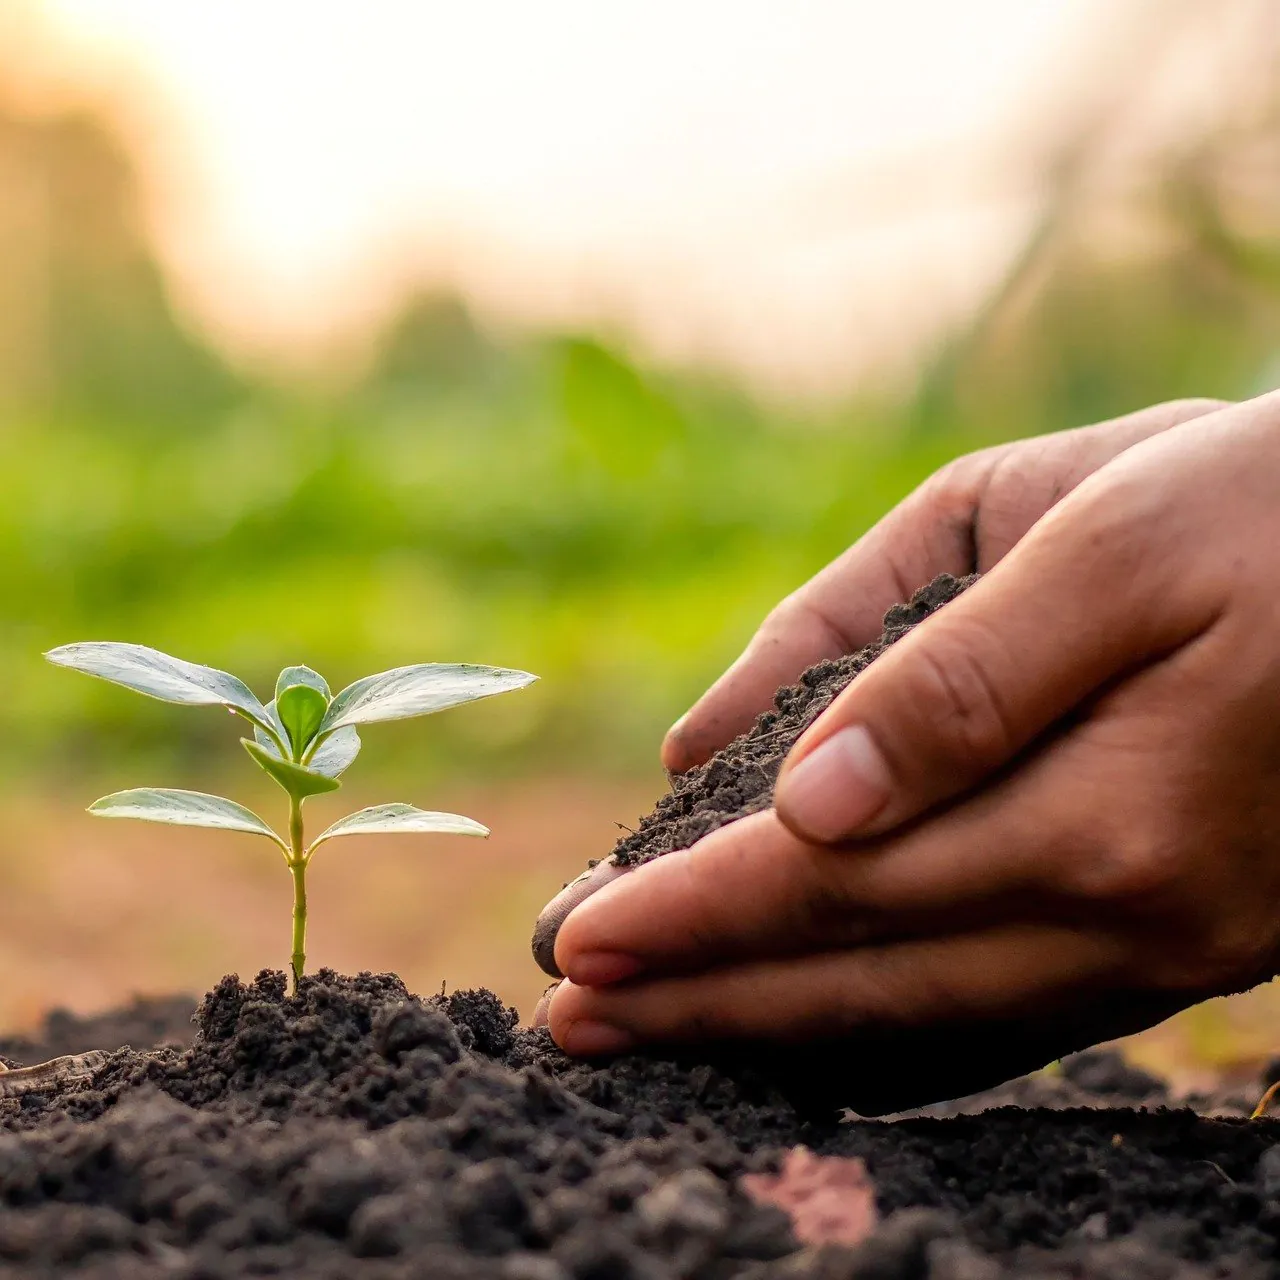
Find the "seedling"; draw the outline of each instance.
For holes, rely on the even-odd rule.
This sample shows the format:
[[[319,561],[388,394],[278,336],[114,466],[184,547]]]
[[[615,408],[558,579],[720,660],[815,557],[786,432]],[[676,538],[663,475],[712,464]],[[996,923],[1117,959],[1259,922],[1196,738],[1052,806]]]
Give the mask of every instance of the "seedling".
[[[253,725],[253,737],[240,739],[249,755],[288,795],[288,833],[285,839],[255,813],[236,802],[214,795],[181,789],[141,788],[113,793],[94,802],[88,812],[100,816],[245,832],[270,838],[281,850],[293,881],[291,968],[295,987],[305,968],[307,910],[306,871],[318,847],[342,836],[379,833],[447,833],[486,837],[489,829],[469,818],[398,803],[369,806],[336,821],[308,844],[304,834],[303,805],[309,797],[339,789],[339,779],[356,758],[362,745],[356,725],[419,716],[523,687],[537,678],[523,671],[466,664],[421,664],[402,667],[359,679],[333,697],[323,676],[302,665],[281,671],[272,701],[263,705],[243,681],[223,671],[187,662],[140,645],[111,642],[85,642],[58,647],[45,655],[52,663],[89,674],[163,701],[192,705],[221,705]]]

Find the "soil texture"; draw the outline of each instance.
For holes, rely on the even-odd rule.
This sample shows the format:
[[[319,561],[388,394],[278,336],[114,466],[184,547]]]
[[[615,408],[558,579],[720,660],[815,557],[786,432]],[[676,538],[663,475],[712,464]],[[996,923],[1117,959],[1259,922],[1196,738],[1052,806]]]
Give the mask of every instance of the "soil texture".
[[[820,1119],[845,1106],[867,1115],[882,1114],[983,1090],[1096,1043],[1103,1027],[1107,1038],[1157,1023],[1177,1009],[1173,1003],[1136,1010],[1132,1000],[1124,997],[1112,1008],[1094,1007],[1086,1019],[1057,1018],[1043,1025],[1016,1019],[967,1028],[962,1036],[948,1026],[915,1031],[896,1027],[869,1028],[856,1037],[782,1048],[759,1046],[750,1051],[750,1066],[799,1107]],[[690,846],[717,828],[770,806],[778,771],[795,742],[861,670],[975,582],[977,575],[958,578],[944,573],[885,614],[882,636],[853,654],[815,664],[795,684],[778,690],[772,709],[760,715],[751,730],[735,739],[706,763],[672,779],[669,791],[633,831],[618,841],[609,859],[626,868]],[[541,921],[534,940],[535,958],[555,945]],[[743,1050],[728,1048],[729,1066]]]
[[[944,573],[914,594],[908,603],[895,606],[885,614],[883,635],[855,653],[819,663],[806,670],[796,684],[779,689],[772,709],[760,715],[752,729],[715,754],[708,762],[672,779],[670,790],[630,834],[619,840],[611,856],[619,865],[636,866],[669,852],[688,848],[698,840],[734,820],[769,807],[778,773],[793,744],[852,680],[891,645],[977,580],[977,574],[960,579]]]
[[[1000,1053],[985,1063],[980,1033],[968,1061],[919,1035],[769,1054],[757,1048],[581,1063],[563,1057],[544,1030],[519,1029],[515,1012],[485,990],[419,999],[391,975],[316,973],[289,996],[284,975],[266,970],[248,985],[228,976],[198,1006],[192,1038],[183,1001],[143,1005],[93,1021],[51,1017],[39,1042],[0,1041],[0,1052],[19,1062],[88,1049],[105,1050],[46,1088],[0,1071],[0,1278],[76,1276],[97,1280],[240,1280],[251,1275],[384,1280],[981,1280],[1175,1280],[1275,1275],[1280,1257],[1280,1122],[1244,1120],[1249,1098],[1172,1099],[1162,1082],[1096,1049],[977,1097],[877,1120],[840,1115],[839,1105],[864,1099],[881,1112],[922,1096],[969,1093],[997,1068],[1007,1075],[1008,1042],[1020,1036],[1027,1067],[1061,1056],[1062,1045],[1006,1027]],[[615,854],[631,865],[688,845],[722,824],[766,806],[787,748],[858,671],[972,580],[940,579],[888,615],[882,639],[853,656],[814,667],[742,739],[682,778]]]
[[[82,1017],[62,1009],[52,1010],[34,1034],[27,1036],[0,1036],[0,1063],[11,1066],[20,1063],[36,1063],[107,1046],[113,1048],[125,1045],[186,1047],[195,1035],[192,1017],[197,1002],[191,996],[177,995],[165,997],[137,997],[128,1005],[99,1015]]]
[[[753,1280],[1000,1280],[1004,1277],[1240,1277],[1272,1274],[1280,1232],[1280,1125],[1172,1109],[1161,1082],[1101,1051],[967,1105],[984,1113],[813,1123],[761,1080],[703,1063],[624,1058],[605,1067],[573,1062],[486,991],[418,999],[390,974],[343,978],[322,970],[288,997],[284,975],[266,971],[248,986],[229,976],[200,1005],[191,1047],[114,1051],[84,1086],[0,1101],[0,1276],[219,1280],[253,1276],[569,1280],[749,1277]],[[745,1195],[742,1175],[778,1170],[786,1151],[801,1145],[820,1155],[862,1158],[873,1185],[880,1223],[860,1244],[802,1244],[787,1213]]]

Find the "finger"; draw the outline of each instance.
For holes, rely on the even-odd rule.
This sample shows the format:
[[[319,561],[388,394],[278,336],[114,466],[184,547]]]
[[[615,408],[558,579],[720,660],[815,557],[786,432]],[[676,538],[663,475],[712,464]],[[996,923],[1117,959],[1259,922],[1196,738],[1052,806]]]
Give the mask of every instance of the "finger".
[[[805,669],[819,661],[855,651],[881,634],[883,614],[943,571],[959,576],[991,568],[1029,530],[1036,520],[1098,468],[1137,443],[1177,425],[1227,407],[1223,401],[1188,399],[1161,404],[1101,424],[983,451],[958,460],[922,485],[846,552],[778,606],[765,621],[743,654],[668,733],[662,749],[663,765],[677,773],[698,765],[751,725],[779,687],[794,682]]]
[[[567,1053],[587,1057],[627,1052],[643,1045],[735,1040],[798,1041],[846,1037],[857,1033],[1004,1019],[1051,1010],[1068,994],[1077,1001],[1117,980],[1130,960],[1126,945],[1108,935],[1053,925],[1019,925],[966,934],[749,963],[698,973],[597,989],[564,982],[552,997],[549,1018],[550,1033]]]
[[[938,819],[851,850],[813,845],[790,833],[770,810],[722,827],[693,846],[652,861],[580,904],[562,925],[556,944],[556,967],[578,986],[595,986],[668,972],[694,972],[737,960],[781,956],[921,934],[943,926],[949,934],[1026,911],[1041,890],[1054,893],[1062,840],[1071,839],[1070,861],[1089,861],[1080,833],[1059,797],[1079,795],[1057,770],[1040,763]]]
[[[741,655],[680,720],[670,729],[662,746],[662,762],[671,772],[683,772],[699,764],[753,724],[755,717],[768,708],[778,688],[794,682],[804,670],[818,662],[855,651],[881,634],[884,613],[942,572],[963,576],[973,570],[972,519],[984,469],[977,465],[954,483],[928,482],[909,497],[850,548],[771,612]]]
[[[534,1029],[548,1027],[551,999],[561,983],[557,982],[547,987],[543,992],[535,1008],[530,1025]]]
[[[1054,1011],[1051,1015],[993,1019],[957,1026],[870,1029],[839,1039],[824,1039],[803,1043],[751,1044],[751,1075],[783,1095],[804,1116],[827,1122],[847,1108],[862,1116],[875,1116],[965,1097],[1000,1085],[1080,1050],[1155,1025],[1183,1007],[1185,1001],[1126,991],[1119,998],[1102,994],[1078,1007]],[[725,1057],[726,1070],[734,1070],[734,1054]]]
[[[534,959],[548,976],[558,978],[564,976],[556,966],[555,950],[558,931],[566,918],[578,905],[602,887],[623,875],[628,869],[604,858],[562,889],[544,908],[536,922],[531,945]]]
[[[957,599],[913,630],[853,681],[793,748],[776,784],[775,803],[780,819],[801,837],[826,843],[886,831],[987,778],[1111,680],[1175,650],[1209,629],[1221,608],[1221,600],[1179,571],[1182,547],[1162,505],[1161,468],[1144,466],[1141,445],[1065,499],[995,568]]]
[[[975,523],[976,571],[984,572],[999,562],[1026,534],[1041,517],[1093,473],[1135,445],[1186,422],[1231,407],[1228,402],[1202,398],[1171,401],[1101,423],[1021,441],[998,452],[979,499]]]

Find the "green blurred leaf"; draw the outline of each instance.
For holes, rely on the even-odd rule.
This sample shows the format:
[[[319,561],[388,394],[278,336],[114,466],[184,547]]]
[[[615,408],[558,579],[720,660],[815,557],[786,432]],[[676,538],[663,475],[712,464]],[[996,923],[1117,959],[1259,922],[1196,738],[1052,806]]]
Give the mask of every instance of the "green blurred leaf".
[[[314,737],[325,715],[328,705],[328,698],[314,686],[298,684],[283,689],[276,697],[276,713],[284,726],[293,750],[294,759],[299,760]]]
[[[228,799],[204,793],[179,789],[139,788],[111,794],[94,802],[87,811],[97,816],[138,819],[160,823],[237,831],[266,836],[284,849],[286,844],[264,821],[250,810]]]
[[[361,740],[355,726],[345,726],[334,731],[323,740],[306,763],[306,767],[332,778],[337,778],[352,764],[361,750]]]
[[[488,837],[489,829],[471,819],[455,814],[422,810],[408,804],[392,803],[364,808],[338,820],[313,841],[308,850],[309,854],[325,841],[342,836],[369,834],[400,833],[444,833]]]
[[[79,642],[55,648],[44,655],[50,662],[97,677],[167,702],[192,705],[223,705],[243,713],[258,724],[270,724],[265,707],[242,681],[226,672],[182,660],[141,645],[117,642]]]
[[[300,801],[308,796],[337,790],[341,785],[338,780],[282,758],[249,739],[240,739],[246,750],[258,765],[289,794]]]
[[[346,725],[406,718],[430,714],[452,707],[526,686],[538,678],[528,672],[471,664],[419,664],[399,668],[362,678],[341,691],[332,701],[319,729],[324,732]]]
[[[276,685],[275,696],[277,703],[284,690],[299,685],[307,686],[320,692],[328,703],[332,695],[327,681],[317,672],[307,666],[299,665],[285,668],[279,674]]]

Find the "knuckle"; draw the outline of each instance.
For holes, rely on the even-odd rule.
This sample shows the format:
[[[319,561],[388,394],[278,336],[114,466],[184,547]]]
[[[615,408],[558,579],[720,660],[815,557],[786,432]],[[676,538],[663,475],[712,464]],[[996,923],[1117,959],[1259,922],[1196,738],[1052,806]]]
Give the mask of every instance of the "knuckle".
[[[1046,529],[1069,542],[1074,550],[1079,573],[1088,573],[1094,582],[1115,585],[1136,580],[1144,572],[1165,567],[1170,555],[1168,544],[1150,536],[1151,529],[1169,526],[1168,510],[1171,499],[1168,487],[1153,485],[1145,469],[1119,464],[1097,472],[1079,487],[1047,517]]]
[[[811,598],[811,583],[784,597],[764,618],[751,643],[749,652],[762,656],[775,648],[782,651],[814,648],[848,652],[854,646],[837,625]]]
[[[1231,407],[1232,402],[1210,397],[1185,397],[1163,402],[1151,411],[1173,425],[1183,422]]]
[[[806,852],[807,865],[803,875],[797,877],[800,889],[792,901],[787,923],[788,933],[814,943],[849,940],[853,927],[860,921],[865,925],[865,911],[859,911],[853,900],[847,881],[848,858],[846,854],[814,849]]]
[[[969,627],[962,631],[953,626],[944,644],[923,644],[913,658],[920,711],[931,720],[934,734],[959,758],[972,761],[980,767],[997,765],[1018,745],[995,671],[999,664],[993,657],[995,638],[986,634],[981,640],[977,628]]]
[[[1234,992],[1253,984],[1263,976],[1268,952],[1267,940],[1245,923],[1223,922],[1194,948],[1198,982],[1200,988],[1220,992]]]
[[[755,642],[769,644],[793,631],[804,610],[798,590],[786,596],[766,614],[756,633]]]
[[[910,1026],[967,1012],[975,1003],[966,983],[964,971],[952,966],[923,962],[924,957],[915,952],[916,963],[904,962],[905,950],[899,946],[867,947],[860,952],[857,979],[852,984],[847,1003],[858,1012],[858,1020],[870,1026]]]
[[[719,1038],[726,1030],[721,1024],[723,1013],[717,1016],[702,1001],[683,1003],[667,1013],[670,1021],[665,1034],[677,1040],[701,1043]]]
[[[1110,838],[1103,833],[1086,847],[1078,849],[1067,865],[1067,890],[1081,897],[1101,902],[1119,904],[1135,903],[1146,907],[1167,900],[1182,887],[1191,869],[1191,852],[1185,840],[1174,831],[1157,829],[1136,837]]]
[[[1008,446],[994,446],[955,458],[936,471],[916,491],[915,499],[927,512],[932,519],[942,524],[968,523],[993,471],[1008,451]]]
[[[813,625],[812,611],[804,600],[801,588],[785,597],[766,614],[748,645],[747,655],[766,659],[771,650],[784,649],[794,643],[797,636]]]
[[[724,878],[732,870],[724,865],[724,857],[714,858],[694,855],[689,849],[666,856],[680,858],[684,867],[682,905],[688,944],[699,949],[708,947],[721,931]],[[733,856],[731,847],[728,855]]]
[[[1201,998],[1238,992],[1270,977],[1274,966],[1269,964],[1269,939],[1249,921],[1215,919],[1211,922],[1185,915],[1178,918],[1176,929],[1169,920],[1161,920],[1158,936],[1146,939],[1144,953],[1153,983],[1168,990],[1193,992]]]

